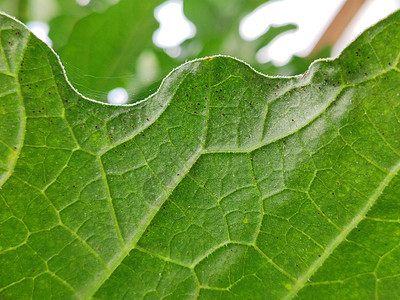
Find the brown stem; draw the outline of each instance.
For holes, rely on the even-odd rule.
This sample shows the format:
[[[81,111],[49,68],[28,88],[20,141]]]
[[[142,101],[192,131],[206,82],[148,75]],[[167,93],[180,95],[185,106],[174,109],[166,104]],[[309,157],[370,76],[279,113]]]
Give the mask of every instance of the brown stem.
[[[309,56],[312,56],[318,52],[318,51],[327,46],[332,46],[336,43],[343,33],[351,21],[365,2],[365,0],[347,0],[344,4],[341,9],[336,16],[322,36],[318,42],[314,47]]]

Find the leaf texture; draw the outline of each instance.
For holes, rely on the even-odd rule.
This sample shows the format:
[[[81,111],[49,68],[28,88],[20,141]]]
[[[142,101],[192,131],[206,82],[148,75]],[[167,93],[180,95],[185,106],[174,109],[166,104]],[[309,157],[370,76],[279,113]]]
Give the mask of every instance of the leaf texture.
[[[400,190],[400,78],[399,69],[400,37],[398,11],[365,32],[336,59],[313,62],[306,74],[293,77],[269,77],[257,72],[248,65],[231,57],[217,56],[191,61],[172,71],[164,80],[156,93],[135,105],[111,106],[82,97],[69,85],[57,55],[17,21],[4,14],[0,18],[0,299],[48,298],[145,299],[227,299],[234,298],[269,299],[393,299],[400,298]]]

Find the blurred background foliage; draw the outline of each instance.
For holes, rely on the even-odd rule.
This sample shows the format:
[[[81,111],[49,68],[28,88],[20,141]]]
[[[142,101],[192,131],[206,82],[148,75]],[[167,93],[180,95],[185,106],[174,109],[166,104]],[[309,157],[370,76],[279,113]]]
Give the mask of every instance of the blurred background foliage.
[[[296,30],[296,24],[286,24],[279,26],[272,26],[257,39],[250,41],[243,40],[239,34],[239,24],[244,17],[267,0],[185,0],[183,6],[185,16],[196,26],[196,34],[179,45],[179,53],[171,54],[171,50],[159,48],[153,43],[153,34],[160,25],[154,16],[154,10],[165,1],[159,0],[8,0],[0,0],[0,9],[26,23],[33,21],[45,22],[50,26],[48,35],[52,42],[52,47],[59,55],[65,67],[69,80],[83,95],[102,101],[107,101],[107,93],[114,88],[123,87],[129,92],[129,102],[134,102],[148,96],[157,89],[162,79],[175,67],[190,59],[218,54],[227,54],[246,61],[258,70],[269,75],[291,75],[303,73],[312,61],[317,58],[330,56],[330,49],[326,48],[312,56],[304,58],[295,56],[284,66],[276,67],[271,62],[261,63],[256,59],[257,51],[271,42],[274,38],[283,33]]]

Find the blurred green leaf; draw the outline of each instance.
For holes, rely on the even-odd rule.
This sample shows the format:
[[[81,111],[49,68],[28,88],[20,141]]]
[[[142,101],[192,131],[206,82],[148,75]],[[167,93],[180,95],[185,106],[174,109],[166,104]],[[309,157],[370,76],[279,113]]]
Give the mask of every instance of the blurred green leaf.
[[[78,68],[86,76],[77,78],[80,84],[90,89],[106,92],[118,86],[128,86],[131,74],[135,74],[137,59],[143,50],[153,46],[152,35],[158,25],[153,16],[154,8],[163,1],[159,0],[139,1],[122,0],[117,4],[111,7],[103,13],[92,13],[77,22],[67,43],[59,51],[62,60],[65,64],[67,74],[74,74],[74,68]],[[71,82],[77,81],[75,77],[71,76]],[[105,100],[105,94],[103,98],[98,100]]]
[[[106,10],[110,6],[118,2],[114,0],[91,0],[88,4],[84,6],[80,5],[74,0],[57,0],[58,8],[58,13],[49,21],[50,29],[49,36],[53,42],[53,47],[56,51],[66,44],[76,23],[81,19],[85,17],[94,12],[100,13]]]

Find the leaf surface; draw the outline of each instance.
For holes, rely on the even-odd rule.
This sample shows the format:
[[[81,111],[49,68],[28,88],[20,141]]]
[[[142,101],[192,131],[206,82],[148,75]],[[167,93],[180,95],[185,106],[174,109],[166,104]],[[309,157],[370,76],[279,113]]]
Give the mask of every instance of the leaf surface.
[[[0,292],[0,298],[96,298],[100,299],[137,298],[201,299],[223,298],[279,299],[304,298],[342,299],[399,298],[400,272],[400,177],[400,136],[399,11],[365,32],[335,60],[318,61],[312,64],[306,74],[293,77],[268,77],[257,72],[243,62],[224,56],[210,57],[189,62],[172,71],[164,80],[156,93],[136,105],[120,106],[106,105],[80,96],[69,84],[57,56],[20,23],[5,15],[0,15]]]

